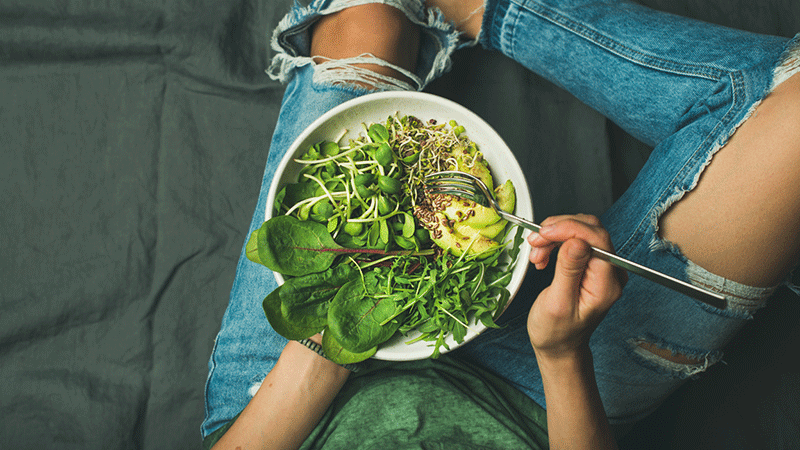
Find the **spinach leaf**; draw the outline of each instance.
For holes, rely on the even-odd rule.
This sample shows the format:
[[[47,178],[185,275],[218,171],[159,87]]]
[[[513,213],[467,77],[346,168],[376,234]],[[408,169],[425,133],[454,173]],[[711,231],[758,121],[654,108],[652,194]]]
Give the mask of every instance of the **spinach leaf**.
[[[271,326],[277,333],[286,338],[292,340],[303,339],[311,336],[315,333],[313,325],[308,327],[303,324],[293,323],[283,316],[281,309],[281,302],[280,295],[281,287],[273,291],[263,300],[262,305],[266,316]]]
[[[358,278],[359,272],[350,266],[340,265],[321,273],[316,273],[290,279],[266,297],[262,305],[270,324],[276,332],[288,339],[297,340],[307,338],[323,330],[327,324],[327,315],[329,304],[341,287],[352,279]]]
[[[264,223],[258,230],[254,231],[246,247],[247,256],[250,260],[264,265],[272,270],[285,275],[294,276],[300,276],[323,271],[330,267],[337,255],[336,251],[342,248],[333,239],[328,232],[326,226],[312,221],[302,221],[293,216],[282,215],[272,218]]]
[[[357,353],[351,352],[346,349],[333,337],[332,333],[327,332],[323,334],[322,343],[323,349],[327,357],[332,361],[338,364],[350,364],[363,361],[373,356],[377,351],[377,346],[373,347],[365,352]]]
[[[281,214],[289,207],[306,199],[315,195],[317,184],[307,181],[302,181],[300,182],[288,184],[282,188],[276,196],[275,203],[275,214]]]
[[[363,279],[356,279],[345,284],[337,293],[332,301],[328,310],[328,332],[348,351],[356,353],[365,352],[389,339],[398,329],[402,319],[397,317],[398,301],[397,295],[383,295],[378,287],[380,279],[374,270],[365,274]]]

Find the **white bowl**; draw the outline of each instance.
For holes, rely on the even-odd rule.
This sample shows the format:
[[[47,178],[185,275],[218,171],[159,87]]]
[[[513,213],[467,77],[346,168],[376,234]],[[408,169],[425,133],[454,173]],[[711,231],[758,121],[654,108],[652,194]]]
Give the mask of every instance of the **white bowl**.
[[[333,140],[345,130],[344,143],[350,137],[354,138],[364,132],[363,124],[383,122],[392,114],[412,115],[425,122],[433,118],[439,123],[445,123],[453,119],[465,127],[467,136],[475,142],[489,164],[497,186],[510,178],[515,186],[517,199],[515,214],[533,220],[533,207],[525,176],[511,151],[500,136],[479,116],[455,102],[427,93],[401,91],[369,94],[343,103],[323,115],[306,128],[294,142],[281,161],[268,193],[266,209],[266,220],[273,216],[275,196],[285,184],[297,181],[301,166],[292,160],[298,158],[312,145],[322,140]],[[407,336],[398,334],[380,346],[374,358],[397,361],[425,359],[433,353],[433,343],[421,341],[410,344],[405,343],[418,335],[412,332]],[[528,268],[529,245],[525,242],[514,267],[511,280],[507,288],[513,298],[518,291]],[[479,322],[470,324],[469,330],[463,342],[458,344],[449,336],[446,342],[451,350],[471,340],[486,328]],[[274,273],[278,284],[283,284],[284,279],[280,274]],[[442,353],[448,350],[441,348]]]

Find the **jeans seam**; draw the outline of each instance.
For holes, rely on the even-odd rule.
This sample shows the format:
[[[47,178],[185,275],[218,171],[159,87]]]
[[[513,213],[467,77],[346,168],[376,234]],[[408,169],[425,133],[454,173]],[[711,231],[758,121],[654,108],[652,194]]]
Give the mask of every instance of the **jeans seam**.
[[[208,365],[209,365],[209,370],[204,387],[204,419],[201,425],[201,434],[202,438],[207,437],[205,425],[212,414],[209,407],[209,394],[211,381],[217,367],[216,358],[216,352],[218,344],[218,336],[214,341]]]
[[[686,193],[694,189],[699,181],[700,176],[717,152],[724,146],[724,141],[715,146],[714,141],[719,141],[723,131],[743,109],[745,103],[744,82],[741,72],[733,71],[728,73],[731,83],[731,105],[725,113],[706,134],[705,138],[696,147],[691,158],[687,159],[685,163],[665,187],[659,196],[650,207],[629,238],[619,246],[618,252],[626,254],[641,243],[650,234],[648,230],[653,229],[653,234],[649,247],[653,250],[666,246],[658,235],[658,222],[663,214]],[[687,177],[697,170],[694,177],[687,181]],[[702,150],[712,147],[710,154]],[[725,143],[731,136],[724,136]],[[697,171],[698,163],[703,166]],[[677,252],[680,257],[685,258],[681,253]],[[676,193],[681,196],[675,199]]]

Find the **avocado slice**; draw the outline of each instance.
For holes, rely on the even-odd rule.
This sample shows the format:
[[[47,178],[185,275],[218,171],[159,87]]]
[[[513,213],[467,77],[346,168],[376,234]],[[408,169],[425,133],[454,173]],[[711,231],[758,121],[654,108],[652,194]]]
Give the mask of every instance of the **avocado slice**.
[[[466,199],[450,196],[450,202],[444,202],[442,210],[434,212],[435,219],[427,225],[433,241],[441,248],[450,250],[459,257],[467,247],[469,254],[478,254],[499,248],[501,244],[493,239],[503,231],[507,223],[493,208],[485,207]],[[516,196],[513,184],[510,180],[495,189],[489,166],[474,143],[470,142],[461,145],[450,153],[456,158],[454,166],[449,168],[472,174],[480,179],[493,192],[502,210],[509,212],[515,211]]]
[[[509,213],[513,213],[516,205],[516,193],[515,188],[510,179],[503,184],[499,186],[494,190],[495,196],[502,210]]]
[[[443,212],[450,220],[460,225],[467,226],[476,229],[483,229],[495,224],[501,220],[500,216],[493,209],[479,205],[469,200],[453,197],[449,205],[446,206]],[[493,191],[501,209],[512,214],[516,205],[516,197],[515,188],[511,180],[507,180],[505,183],[499,186]],[[482,232],[483,236],[492,237],[496,236],[496,233],[491,236]],[[463,234],[471,235],[469,232]]]
[[[436,227],[430,232],[431,238],[439,247],[449,250],[456,256],[461,256],[466,249],[468,255],[476,255],[491,251],[500,247],[500,243],[479,234],[468,236],[462,234],[447,225],[448,221],[445,215],[440,212],[435,213],[438,220]]]
[[[500,219],[495,222],[482,226],[472,226],[476,221],[455,221],[454,228],[457,232],[465,236],[471,236],[478,233],[485,237],[492,239],[501,233],[508,222],[504,219]],[[511,180],[507,180],[505,183],[495,188],[495,195],[501,209],[506,212],[513,213],[515,208],[516,200],[515,188]],[[476,211],[477,221],[484,217],[485,211]],[[448,215],[448,218],[454,219]],[[488,208],[479,207],[484,209]]]
[[[488,164],[481,153],[473,142],[469,142],[469,144],[461,146],[453,151],[457,164],[454,169],[460,171],[472,174],[480,179],[486,184],[490,191],[494,190],[493,181]]]
[[[500,220],[500,216],[491,208],[486,207],[479,205],[472,201],[456,197],[452,197],[452,201],[443,211],[449,220],[475,228],[479,229],[493,224]]]
[[[454,230],[459,233],[465,236],[471,236],[475,234],[479,234],[484,237],[492,239],[499,235],[504,229],[508,221],[502,219],[492,224],[491,224],[482,228],[475,228],[462,222],[458,222],[454,224]]]

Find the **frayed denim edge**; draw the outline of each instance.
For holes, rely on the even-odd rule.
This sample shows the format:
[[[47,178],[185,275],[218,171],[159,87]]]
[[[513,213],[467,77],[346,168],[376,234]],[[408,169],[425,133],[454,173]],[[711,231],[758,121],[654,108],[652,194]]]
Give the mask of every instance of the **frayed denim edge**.
[[[779,85],[800,71],[800,32],[789,42],[780,59],[780,64],[774,69],[773,73],[774,75],[772,87],[769,92],[771,92]]]
[[[654,371],[680,379],[693,379],[721,360],[723,355],[722,351],[708,351],[694,350],[681,347],[651,335],[647,335],[636,338],[632,338],[627,341],[630,353],[635,356],[634,360],[641,365]],[[669,351],[674,355],[679,354],[702,362],[695,364],[686,364],[674,362],[652,353],[639,344],[648,343]]]
[[[705,287],[710,287],[726,296],[734,316],[742,314],[749,317],[754,311],[764,306],[764,302],[781,286],[786,286],[800,296],[800,285],[793,283],[794,278],[800,277],[800,265],[781,283],[773,287],[761,288],[740,284],[709,272],[685,258],[676,245],[662,238],[656,233],[654,238],[650,245],[650,251],[664,250],[672,252],[689,263],[687,267],[687,275],[691,283]],[[707,158],[694,178],[688,189],[677,192],[655,210],[652,217],[657,231],[660,218],[671,206],[696,187],[702,174],[718,151],[722,149],[740,126],[750,118],[766,96],[782,83],[800,71],[800,33],[797,33],[787,44],[773,71],[773,77],[771,88],[764,93],[764,97],[754,102],[744,116],[731,130],[727,135],[720,136],[714,144]]]
[[[421,75],[415,74],[368,54],[335,62],[331,61],[318,65],[318,69],[333,69],[334,74],[317,77],[315,73],[315,82],[341,84],[352,81],[341,76],[346,74],[361,76],[365,73],[356,69],[356,73],[341,70],[342,68],[353,69],[349,64],[370,63],[390,67],[408,77],[416,86],[394,79],[387,80],[371,72],[367,81],[374,82],[373,86],[380,90],[422,90],[433,80],[450,70],[452,65],[451,54],[458,48],[475,45],[476,41],[470,42],[462,41],[453,25],[447,22],[438,7],[426,10],[421,0],[345,0],[335,1],[326,8],[320,7],[324,0],[319,0],[304,8],[296,2],[293,8],[279,23],[272,34],[271,47],[275,53],[269,67],[265,72],[274,80],[285,84],[291,79],[296,68],[316,64],[309,55],[297,55],[292,48],[282,45],[282,35],[291,30],[301,31],[311,25],[316,18],[354,6],[371,3],[383,3],[398,8],[414,23],[420,26],[422,30],[435,45],[432,65],[428,73]]]

